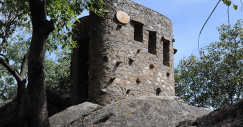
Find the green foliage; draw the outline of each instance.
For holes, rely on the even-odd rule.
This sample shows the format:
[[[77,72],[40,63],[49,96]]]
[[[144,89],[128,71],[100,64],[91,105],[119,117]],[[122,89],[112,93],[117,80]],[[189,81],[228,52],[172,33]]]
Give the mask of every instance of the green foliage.
[[[72,49],[77,47],[77,43],[76,42],[72,40],[72,30],[75,26],[74,22],[77,20],[77,16],[79,16],[82,12],[85,9],[95,13],[100,16],[103,16],[105,12],[105,8],[104,10],[103,5],[104,4],[103,0],[73,0],[69,1],[63,0],[50,0],[47,4],[47,10],[48,14],[46,15],[51,18],[50,19],[54,21],[56,28],[51,34],[49,37],[47,44],[47,50],[50,52],[55,54],[57,58],[57,60],[55,60],[48,58],[45,59],[45,66],[46,84],[48,88],[50,88],[58,90],[68,90],[70,85],[70,66],[71,58],[70,54],[72,51]]]
[[[26,4],[25,2],[21,3],[19,1],[15,0],[1,0],[0,3],[0,18],[1,16],[0,23],[0,41],[2,41],[1,45],[6,37],[7,44],[6,45],[0,53],[1,55],[0,57],[8,62],[8,61],[12,68],[13,68],[19,71],[20,69],[23,56],[27,51],[29,43],[29,41],[24,37],[26,36],[25,31],[19,32],[19,33],[15,31],[22,29],[23,29],[28,26],[29,26],[27,20],[29,15],[29,11],[28,6],[26,7],[25,8]],[[16,82],[14,78],[6,68],[4,68],[0,63],[0,102],[5,101],[3,100],[8,99],[11,97],[16,94],[17,88]]]
[[[232,2],[231,0],[222,0],[224,4],[227,4],[225,5],[229,6],[233,3]]]
[[[19,71],[21,67],[22,60],[29,47],[30,41],[25,38],[24,39],[24,35],[17,35],[12,37],[8,40],[10,40],[8,44],[10,46],[6,46],[6,48],[1,52],[7,56],[10,61],[10,63],[9,63],[12,67],[13,68]],[[14,78],[9,71],[7,71],[0,63],[0,94],[5,95],[6,99],[8,99],[15,95],[17,91],[17,84]],[[0,96],[0,100],[2,100],[4,99]]]
[[[8,71],[6,71],[4,67],[0,66],[0,71],[1,69],[0,74],[0,103],[1,103],[7,99],[11,98],[12,96],[16,95],[17,87],[16,87],[14,78],[11,76],[9,76]]]
[[[49,37],[49,39],[47,45],[47,50],[52,51],[56,49],[57,49],[58,45],[62,45],[62,48],[67,47],[71,50],[77,47],[77,43],[71,39],[72,34],[72,28],[74,28],[74,22],[79,19],[77,19],[77,15],[78,16],[86,9],[90,11],[95,13],[100,16],[104,16],[105,10],[103,7],[103,0],[69,0],[71,1],[63,0],[49,0],[47,3],[47,15],[53,22],[54,20],[55,28],[56,28]]]
[[[69,48],[66,48],[60,51],[55,51],[56,59],[57,60],[55,60],[48,58],[45,59],[45,79],[47,88],[54,89],[58,91],[65,90],[69,90],[70,82],[70,76],[71,66],[70,64],[71,60],[70,51],[67,49]]]
[[[3,35],[6,29],[10,27],[10,35],[19,27],[28,27],[30,23],[28,20],[29,20],[29,17],[30,11],[27,3],[23,1],[23,2],[16,0],[0,0],[0,33]],[[2,39],[2,36],[1,37]]]
[[[242,98],[243,92],[243,68],[242,70],[243,62],[243,29],[242,27],[243,23],[240,19],[238,22],[232,26],[230,25],[223,25],[219,28],[217,28],[220,34],[219,40],[221,41],[212,43],[208,46],[204,48],[200,51],[200,57],[197,58],[196,56],[192,55],[188,58],[183,59],[175,70],[175,80],[179,84],[175,86],[176,88],[176,95],[180,97],[190,104],[198,106],[218,108],[235,102]]]
[[[45,71],[46,83],[47,87],[52,88],[58,90],[68,89],[70,82],[70,53],[73,48],[77,47],[76,43],[71,39],[72,33],[73,23],[77,20],[77,16],[79,16],[83,11],[85,9],[95,13],[100,16],[104,15],[105,10],[103,7],[103,0],[69,0],[71,1],[63,0],[47,0],[46,2],[47,18],[53,21],[55,26],[55,30],[51,34],[48,39],[47,44],[47,49],[49,53],[55,54],[56,58],[58,60],[54,60],[47,56],[45,60]],[[11,67],[19,71],[22,63],[23,57],[29,48],[32,30],[30,15],[30,11],[28,3],[28,0],[0,0],[0,45],[6,35],[8,29],[9,31],[9,36],[7,39],[7,44],[4,48],[0,53],[8,57]],[[17,88],[17,84],[12,75],[0,64],[0,104],[4,99],[1,95],[4,95],[7,99],[16,93]],[[1,58],[5,59],[4,57],[0,56]]]
[[[222,0],[225,5],[227,6],[231,6],[232,5],[232,1],[230,0]],[[233,7],[236,11],[238,7],[238,6],[234,4],[233,3]]]

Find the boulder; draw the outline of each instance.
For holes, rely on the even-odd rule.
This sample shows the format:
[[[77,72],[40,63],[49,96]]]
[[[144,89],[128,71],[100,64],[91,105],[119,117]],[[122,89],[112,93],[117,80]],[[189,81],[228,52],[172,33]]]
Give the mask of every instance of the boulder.
[[[238,102],[224,107],[218,109],[212,112],[207,115],[203,116],[199,118],[191,124],[193,125],[191,126],[200,127],[243,127],[243,99]]]
[[[56,114],[49,118],[49,120],[51,127],[63,127],[72,123],[72,122],[90,114],[92,112],[98,109],[99,109],[100,106],[99,105],[88,102],[84,102],[84,103],[78,105],[72,106],[61,112]]]
[[[154,96],[152,97],[142,97],[125,99],[111,104],[101,108],[97,105],[89,103],[83,103],[79,105],[71,107],[71,108],[57,114],[49,118],[52,127],[61,127],[65,126],[74,127],[87,127],[96,126],[109,127],[113,126],[118,127],[173,127],[177,125],[182,121],[188,120],[193,121],[199,117],[207,114],[211,111],[208,109],[191,106],[185,103],[177,97],[173,96]],[[71,114],[74,113],[74,115]]]

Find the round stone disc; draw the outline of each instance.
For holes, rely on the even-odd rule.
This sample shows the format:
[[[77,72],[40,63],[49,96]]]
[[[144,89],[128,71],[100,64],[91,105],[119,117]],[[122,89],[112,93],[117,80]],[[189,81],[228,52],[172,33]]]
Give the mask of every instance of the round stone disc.
[[[128,24],[126,23],[130,22],[130,17],[127,13],[122,11],[118,11],[116,14],[116,16],[119,22],[123,23],[124,24]]]

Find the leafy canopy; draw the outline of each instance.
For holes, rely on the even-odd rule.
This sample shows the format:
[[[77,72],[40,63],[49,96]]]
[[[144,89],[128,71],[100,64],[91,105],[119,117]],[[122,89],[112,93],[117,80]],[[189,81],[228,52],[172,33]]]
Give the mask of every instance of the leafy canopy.
[[[100,16],[103,16],[105,10],[103,7],[103,0],[47,0],[46,6],[47,14],[48,19],[53,21],[55,26],[55,30],[51,34],[48,39],[47,44],[47,49],[48,53],[46,54],[45,63],[45,79],[47,87],[52,88],[59,90],[68,89],[70,81],[70,55],[72,48],[77,47],[76,42],[73,41],[71,37],[72,33],[72,29],[75,27],[74,23],[79,15],[86,9],[95,13]],[[10,66],[15,69],[19,71],[22,63],[23,58],[29,48],[32,30],[30,15],[30,11],[28,3],[28,0],[0,0],[0,46],[3,41],[6,38],[7,43],[3,49],[0,53],[6,57],[0,56],[1,58],[5,59],[7,56]],[[0,63],[0,103],[6,99],[8,99],[16,93],[17,87],[16,82],[10,72],[8,72]],[[53,58],[54,55],[57,58]],[[26,74],[26,79],[28,79]]]
[[[243,96],[243,67],[242,69],[243,63],[243,23],[240,19],[233,25],[221,25],[218,29],[220,35],[219,37],[220,41],[212,43],[201,50],[199,57],[192,55],[188,58],[181,60],[178,66],[175,70],[175,80],[179,84],[175,86],[176,90],[176,95],[181,97],[184,100],[190,104],[197,106],[218,108],[240,100]]]

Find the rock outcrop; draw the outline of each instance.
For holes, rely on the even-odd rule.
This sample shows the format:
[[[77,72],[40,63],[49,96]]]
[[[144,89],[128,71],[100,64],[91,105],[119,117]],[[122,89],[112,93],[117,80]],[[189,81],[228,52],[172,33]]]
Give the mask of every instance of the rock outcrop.
[[[88,115],[94,111],[99,109],[100,107],[99,105],[88,102],[84,102],[84,103],[74,106],[72,106],[61,112],[56,114],[49,118],[50,123],[51,127],[63,127],[70,124],[76,120],[77,120],[84,117]]]
[[[178,125],[178,123],[182,121],[189,120],[194,121],[199,117],[207,114],[211,111],[209,109],[201,108],[188,105],[181,100],[174,96],[156,96],[152,97],[142,97],[126,99],[113,103],[102,108],[98,105],[87,102],[69,108],[64,111],[52,116],[49,119],[52,127],[62,127],[66,126],[73,127],[88,127],[97,126],[108,127],[112,126],[119,127],[171,127]]]
[[[193,125],[191,126],[200,127],[243,127],[243,98],[242,100],[238,102],[231,105],[226,106],[218,109],[205,116],[203,116],[199,118],[191,124]]]

